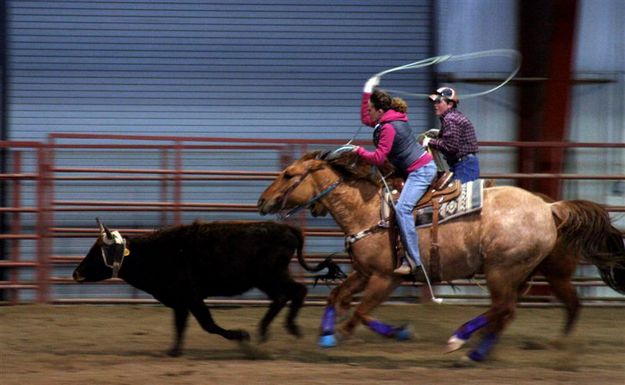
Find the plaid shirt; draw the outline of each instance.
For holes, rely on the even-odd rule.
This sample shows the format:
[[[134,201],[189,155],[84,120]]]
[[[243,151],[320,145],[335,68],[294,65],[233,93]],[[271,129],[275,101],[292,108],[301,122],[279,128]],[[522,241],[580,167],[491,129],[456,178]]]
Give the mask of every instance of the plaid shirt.
[[[456,109],[452,108],[440,116],[441,126],[438,138],[433,139],[429,142],[429,146],[441,152],[450,164],[456,163],[459,158],[471,153],[476,153],[479,151],[475,129],[469,119]]]

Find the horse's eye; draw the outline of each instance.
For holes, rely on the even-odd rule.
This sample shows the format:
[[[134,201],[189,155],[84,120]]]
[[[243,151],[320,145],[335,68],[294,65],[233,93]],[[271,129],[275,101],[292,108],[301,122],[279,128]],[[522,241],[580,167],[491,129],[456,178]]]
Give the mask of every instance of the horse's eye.
[[[288,180],[292,178],[294,176],[288,172],[285,171],[283,175],[283,178]]]

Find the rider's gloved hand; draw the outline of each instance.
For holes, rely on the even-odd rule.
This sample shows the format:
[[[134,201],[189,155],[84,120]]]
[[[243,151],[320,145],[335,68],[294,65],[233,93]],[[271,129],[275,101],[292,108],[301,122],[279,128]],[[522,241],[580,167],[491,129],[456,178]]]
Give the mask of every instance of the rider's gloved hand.
[[[431,129],[430,129],[425,132],[424,131],[424,135],[432,138],[437,138],[439,135],[440,130],[438,129],[433,128]]]
[[[380,77],[376,76],[372,76],[374,77],[369,78],[365,84],[363,90],[364,93],[372,93],[374,88],[379,85],[380,81]]]

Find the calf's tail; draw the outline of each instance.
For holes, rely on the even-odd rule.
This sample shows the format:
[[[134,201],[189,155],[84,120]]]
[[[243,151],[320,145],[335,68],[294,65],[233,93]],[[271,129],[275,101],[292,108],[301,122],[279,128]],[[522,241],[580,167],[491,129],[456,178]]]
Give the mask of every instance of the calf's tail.
[[[303,254],[304,236],[301,230],[298,228],[290,226],[293,233],[298,238],[297,253],[297,259],[301,266],[308,271],[313,272],[318,272],[322,270],[327,269],[325,274],[315,276],[315,286],[318,280],[333,280],[345,278],[346,274],[341,269],[336,262],[334,262],[330,255],[323,261],[313,267],[309,266],[304,258]]]
[[[593,202],[582,200],[572,200],[570,201],[561,201],[551,204],[551,208],[558,231],[558,241],[565,243],[570,250],[576,251],[579,255],[597,266],[604,282],[617,292],[625,294],[625,243],[622,233],[612,225],[608,212],[601,206]]]

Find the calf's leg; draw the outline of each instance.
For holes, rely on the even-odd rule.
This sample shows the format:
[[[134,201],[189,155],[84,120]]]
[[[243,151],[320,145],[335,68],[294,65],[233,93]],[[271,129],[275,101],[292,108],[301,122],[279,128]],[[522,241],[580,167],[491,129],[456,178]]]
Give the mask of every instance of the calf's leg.
[[[243,330],[227,330],[222,328],[215,323],[211,315],[209,310],[201,300],[190,302],[189,309],[203,329],[209,333],[218,334],[225,338],[230,340],[249,341],[250,338],[249,333]]]
[[[290,299],[291,303],[289,313],[287,316],[286,325],[287,330],[292,334],[296,336],[302,336],[299,328],[295,323],[295,319],[303,303],[307,290],[305,286],[294,281],[290,276],[286,270],[280,277],[272,277],[272,280],[258,285],[258,288],[267,294],[272,301],[268,310],[259,325],[259,331],[261,342],[266,342],[268,335],[268,328],[273,320]]]
[[[189,311],[186,307],[181,306],[179,307],[173,308],[174,315],[175,335],[174,343],[168,352],[169,356],[176,357],[181,355],[185,329],[186,329]]]
[[[292,281],[287,289],[290,294],[291,298],[290,299],[291,301],[288,314],[286,320],[285,326],[288,332],[293,335],[297,337],[303,336],[299,327],[295,322],[295,320],[300,310],[303,305],[307,292],[307,288],[302,284]]]
[[[286,305],[287,301],[287,297],[283,293],[277,294],[273,293],[268,295],[272,301],[267,312],[265,314],[259,325],[259,329],[260,341],[263,342],[267,341],[268,337],[268,328],[271,323],[276,316],[282,309]]]

